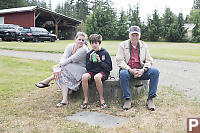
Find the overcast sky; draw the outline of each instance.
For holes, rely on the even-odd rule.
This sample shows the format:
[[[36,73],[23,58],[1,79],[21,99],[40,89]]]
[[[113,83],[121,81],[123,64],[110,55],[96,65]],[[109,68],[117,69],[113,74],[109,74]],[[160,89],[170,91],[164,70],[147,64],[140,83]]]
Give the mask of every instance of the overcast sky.
[[[184,16],[189,15],[189,13],[193,5],[194,0],[112,0],[113,2],[113,7],[120,11],[121,9],[125,10],[129,9],[128,8],[129,3],[132,7],[138,3],[139,4],[140,18],[141,16],[142,20],[148,18],[146,17],[152,14],[153,14],[154,9],[156,9],[159,11],[159,15],[162,16],[166,7],[169,7],[172,11],[174,13],[177,15],[178,13],[182,12]],[[66,0],[51,0],[52,2],[53,8],[54,10],[58,2],[61,3],[65,1]],[[50,0],[46,0],[47,4],[49,1]]]

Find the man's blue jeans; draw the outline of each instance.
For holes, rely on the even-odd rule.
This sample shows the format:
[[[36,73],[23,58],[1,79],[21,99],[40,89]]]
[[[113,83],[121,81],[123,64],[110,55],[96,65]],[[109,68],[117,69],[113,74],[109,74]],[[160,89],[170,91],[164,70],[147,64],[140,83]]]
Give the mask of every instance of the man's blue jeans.
[[[158,69],[154,68],[149,68],[141,77],[137,78],[134,79],[145,80],[150,80],[149,84],[149,88],[148,99],[152,99],[152,98],[156,97],[157,88],[158,84],[159,77],[159,73]],[[130,99],[130,93],[129,84],[129,80],[134,78],[134,77],[130,72],[129,74],[128,70],[121,69],[120,72],[120,85],[123,91],[123,98],[128,99]]]

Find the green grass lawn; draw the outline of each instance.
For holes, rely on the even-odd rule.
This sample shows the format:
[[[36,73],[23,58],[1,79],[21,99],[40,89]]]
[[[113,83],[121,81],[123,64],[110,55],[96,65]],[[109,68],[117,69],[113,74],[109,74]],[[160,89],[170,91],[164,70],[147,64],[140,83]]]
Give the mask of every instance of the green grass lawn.
[[[182,43],[162,42],[145,42],[148,44],[150,51],[151,56],[154,58],[158,59],[177,60],[183,61],[200,62],[200,43]],[[46,52],[59,53],[63,53],[66,46],[74,41],[72,40],[59,40],[54,43],[48,42],[32,43],[34,42],[0,42],[0,49],[7,49],[18,50],[29,51]],[[110,55],[115,56],[117,52],[119,45],[122,41],[103,41],[102,46],[103,47],[107,49],[110,54]]]
[[[52,42],[54,43],[48,42],[41,42],[37,43],[31,42],[0,42],[0,48],[3,49],[17,50],[22,51],[29,51],[46,52],[59,53],[63,53],[66,46],[71,43],[74,41],[72,40],[63,41],[65,40],[59,40],[61,41]]]
[[[73,133],[111,133],[115,132],[124,133],[134,132],[145,133],[154,132],[177,133],[185,133],[187,129],[186,124],[187,117],[199,117],[200,103],[199,101],[191,100],[184,96],[183,92],[178,91],[170,87],[159,86],[158,93],[159,96],[155,99],[157,110],[153,112],[147,110],[145,107],[146,96],[133,100],[133,107],[128,111],[122,111],[122,101],[114,101],[109,104],[109,108],[102,110],[98,107],[98,103],[90,103],[89,108],[85,110],[79,108],[83,98],[70,96],[69,99],[70,104],[62,108],[56,108],[55,105],[61,100],[61,93],[56,91],[59,88],[54,84],[47,88],[40,89],[35,87],[35,83],[43,79],[51,74],[49,69],[54,63],[46,61],[35,60],[16,58],[12,57],[0,56],[0,102],[0,132],[9,132],[13,133],[22,132],[40,133],[41,132],[56,133],[60,132]],[[112,129],[106,129],[96,126],[90,126],[86,124],[67,120],[65,117],[81,111],[86,111],[104,112],[104,113],[127,118],[127,122],[124,124]]]
[[[50,71],[51,66],[56,63],[50,62],[44,62],[44,60],[41,64],[41,61],[35,60],[24,59],[7,57],[5,56],[0,56],[0,81],[0,99],[3,98],[11,96],[19,92],[24,91],[29,91],[35,88],[34,83],[35,83],[46,77],[48,74],[48,76],[51,74]]]

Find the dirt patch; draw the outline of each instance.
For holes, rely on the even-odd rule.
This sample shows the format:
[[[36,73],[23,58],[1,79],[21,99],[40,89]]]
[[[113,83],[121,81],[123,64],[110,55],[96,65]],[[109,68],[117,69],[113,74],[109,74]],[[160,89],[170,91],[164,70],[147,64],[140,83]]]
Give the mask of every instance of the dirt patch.
[[[61,93],[55,91],[58,89],[56,86],[50,86],[52,87],[42,89],[38,89],[28,93],[22,93],[11,98],[6,100],[2,100],[0,104],[0,132],[49,132],[53,133],[66,132],[78,132],[82,133],[89,132],[103,132],[107,133],[120,132],[142,132],[146,133],[151,132],[167,132],[171,133],[180,132],[186,132],[186,118],[193,116],[199,116],[199,103],[191,101],[184,97],[181,93],[170,88],[165,88],[163,87],[158,90],[159,97],[157,97],[155,101],[157,109],[153,112],[146,109],[145,105],[146,97],[142,97],[139,99],[132,101],[132,108],[127,111],[122,110],[123,101],[116,101],[110,104],[108,109],[102,110],[98,107],[99,103],[90,103],[89,108],[84,111],[98,112],[102,112],[108,114],[120,117],[127,117],[127,122],[114,128],[108,129],[104,129],[98,126],[89,126],[88,124],[71,121],[66,119],[67,116],[70,116],[75,113],[83,111],[83,110],[79,107],[82,102],[82,98],[75,98],[71,97],[69,100],[70,104],[62,108],[56,108],[55,105],[60,101],[61,97]]]
[[[200,71],[200,63],[196,63],[180,61],[162,60],[155,60],[155,62],[153,66],[154,67],[158,68],[160,71],[159,87],[160,86],[171,86],[171,87],[176,89],[181,90],[188,96],[191,98],[198,98],[200,101],[200,75],[199,77]]]

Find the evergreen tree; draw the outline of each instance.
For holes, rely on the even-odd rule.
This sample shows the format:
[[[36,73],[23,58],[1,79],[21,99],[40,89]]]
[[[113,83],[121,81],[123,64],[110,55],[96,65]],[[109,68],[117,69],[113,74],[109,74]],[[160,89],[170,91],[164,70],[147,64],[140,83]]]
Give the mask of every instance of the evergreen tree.
[[[81,0],[80,4],[79,15],[79,19],[85,21],[86,20],[86,16],[89,15],[89,9],[88,0]]]
[[[69,2],[67,1],[65,1],[63,9],[64,11],[63,10],[64,15],[71,17],[72,17],[72,9]]]
[[[185,22],[186,23],[191,23],[191,20],[189,15],[186,15]]]
[[[52,11],[52,2],[53,1],[49,0],[47,8]]]
[[[186,32],[188,31],[183,27],[185,23],[183,16],[182,12],[181,14],[180,12],[177,19],[177,36],[176,40],[179,41],[184,41]]]
[[[47,4],[46,4],[45,0],[41,0],[37,2],[37,4],[38,6],[43,8],[47,8]]]
[[[192,41],[195,42],[200,42],[200,18],[198,17],[196,17],[196,19],[194,21],[195,26],[192,31]],[[200,16],[200,13],[199,14]]]
[[[193,9],[200,9],[200,0],[194,0]]]
[[[141,25],[141,39],[144,40],[148,40],[148,28],[145,23],[146,22],[142,22]]]
[[[140,27],[141,27],[141,24],[139,14],[139,8],[138,3],[134,10],[132,9],[130,5],[129,6],[129,10],[128,14],[129,18],[128,19],[130,23],[129,27],[130,26],[136,25]]]
[[[113,40],[116,35],[115,28],[116,30],[116,14],[107,1],[104,5],[99,4],[95,10],[94,8],[90,16],[88,16],[87,21],[86,28],[87,26],[87,34],[97,33],[102,35],[104,39],[109,40]]]
[[[175,20],[175,16],[170,9],[171,8],[166,8],[165,11],[164,15],[163,13],[162,24],[162,31],[163,31],[161,35],[162,35],[163,38],[167,41],[174,41],[173,37],[174,39],[173,35],[176,27],[175,22],[176,18]]]
[[[197,18],[200,19],[199,13],[200,15],[200,9],[193,9],[192,11],[191,9],[190,16],[191,23],[196,23],[196,20]]]
[[[74,6],[74,14],[76,14],[75,17],[76,15],[78,19],[85,21],[86,20],[86,16],[90,14],[89,13],[88,0],[78,0]]]
[[[174,16],[176,15],[174,14],[169,10],[171,9],[166,9],[166,11],[163,17],[163,34],[164,32],[163,36],[166,41],[178,42],[179,40],[179,42],[184,40],[185,39],[186,29],[183,27],[185,23],[183,18],[183,14],[181,13],[179,13],[178,17]]]
[[[92,11],[99,7],[100,6],[104,5],[105,3],[104,4],[103,0],[92,0],[94,1],[90,1],[92,5],[91,9]]]
[[[149,18],[148,17],[147,32],[147,39],[151,41],[157,41],[159,39],[161,31],[161,21],[159,17],[158,12],[157,10],[154,10],[154,14],[152,15],[153,19]]]
[[[86,23],[86,33],[89,35],[93,33],[99,33],[95,30],[97,30],[96,26],[97,28],[97,23],[94,13],[90,14],[92,15],[87,16]]]
[[[116,36],[115,39],[118,40],[126,40],[128,37],[128,29],[129,27],[128,22],[128,18],[126,14],[125,15],[125,11],[122,10],[120,14],[119,20],[117,22],[115,32],[116,32]]]
[[[60,4],[59,2],[56,7],[55,12],[62,14],[65,14],[63,12],[63,8]]]
[[[37,5],[38,1],[36,0],[27,0],[28,6],[37,6],[38,4]]]
[[[73,6],[74,4],[74,0],[70,0],[70,5]]]
[[[27,6],[26,1],[27,0],[0,0],[0,9],[16,8],[19,7]]]
[[[78,19],[78,11],[77,6],[73,6],[73,10],[72,15],[73,18]]]

